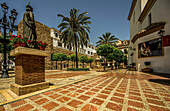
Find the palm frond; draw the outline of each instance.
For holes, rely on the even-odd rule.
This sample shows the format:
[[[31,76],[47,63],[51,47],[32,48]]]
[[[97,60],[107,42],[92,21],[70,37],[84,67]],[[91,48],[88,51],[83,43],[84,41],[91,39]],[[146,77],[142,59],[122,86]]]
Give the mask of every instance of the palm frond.
[[[66,21],[67,22],[69,23],[70,21],[71,20],[67,17],[63,17],[62,22]]]
[[[87,12],[83,12],[85,13],[81,13],[78,17],[78,20],[81,20],[84,15],[89,13]]]
[[[85,16],[83,17],[82,18],[80,22],[83,22],[89,19],[91,19],[91,17]]]
[[[59,17],[66,17],[64,15],[60,14],[56,15]]]
[[[114,37],[116,36],[111,36],[111,33],[109,32],[105,32],[107,33],[101,35],[104,37],[98,37],[100,40],[96,42],[97,46],[99,46],[103,44],[117,44],[114,42],[116,42],[118,38]]]
[[[59,24],[58,27],[59,28],[63,26],[66,26],[70,24],[63,22]]]

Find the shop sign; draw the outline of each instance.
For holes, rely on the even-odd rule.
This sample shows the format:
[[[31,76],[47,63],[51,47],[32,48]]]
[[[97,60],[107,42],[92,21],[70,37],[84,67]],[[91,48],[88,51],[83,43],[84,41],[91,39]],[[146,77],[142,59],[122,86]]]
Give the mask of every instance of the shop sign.
[[[166,35],[168,36],[163,36],[163,47],[170,46],[170,35]]]

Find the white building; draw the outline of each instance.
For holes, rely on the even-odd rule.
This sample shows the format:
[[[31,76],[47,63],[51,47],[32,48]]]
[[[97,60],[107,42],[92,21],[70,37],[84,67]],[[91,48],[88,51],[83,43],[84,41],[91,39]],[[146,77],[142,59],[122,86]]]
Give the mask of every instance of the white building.
[[[125,56],[126,60],[124,63],[125,67],[127,65],[128,61],[128,52],[129,48],[128,50],[129,44],[129,40],[123,40],[123,41],[119,39],[118,39],[116,43],[118,49],[122,50]]]
[[[170,36],[169,38],[170,32],[170,0],[133,0],[129,14],[128,19],[130,22],[130,49],[128,53],[129,57],[129,64],[134,63],[136,63],[136,67],[138,71],[140,71],[146,67],[144,63],[147,62],[151,62],[150,68],[155,72],[164,73],[170,73]],[[165,32],[163,37],[159,36],[158,33],[160,30],[164,30]]]
[[[64,47],[64,42],[63,44],[60,40],[60,35],[59,37],[60,34],[58,30],[53,28],[51,28],[51,37],[53,37],[53,46],[56,47],[57,47],[68,50],[72,51],[76,52],[75,51],[74,47],[70,47],[72,48],[68,47]],[[87,46],[87,47],[84,46],[83,48],[79,47],[78,49],[78,53],[84,54],[89,56],[93,56],[94,54],[95,52],[96,54],[95,46],[93,46],[90,42]]]

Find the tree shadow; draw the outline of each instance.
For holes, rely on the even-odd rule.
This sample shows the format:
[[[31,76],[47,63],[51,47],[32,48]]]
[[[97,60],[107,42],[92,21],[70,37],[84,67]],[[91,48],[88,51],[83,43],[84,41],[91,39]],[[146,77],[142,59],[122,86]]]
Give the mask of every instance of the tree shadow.
[[[161,84],[170,86],[170,80],[168,79],[169,80],[165,79],[149,79],[150,82],[153,82]]]

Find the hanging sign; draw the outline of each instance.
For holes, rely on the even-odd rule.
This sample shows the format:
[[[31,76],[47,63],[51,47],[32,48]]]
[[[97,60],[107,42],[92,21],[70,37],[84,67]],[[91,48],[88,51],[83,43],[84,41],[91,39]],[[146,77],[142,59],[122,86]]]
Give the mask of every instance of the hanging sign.
[[[163,47],[170,46],[170,35],[166,35],[168,36],[163,36]]]

